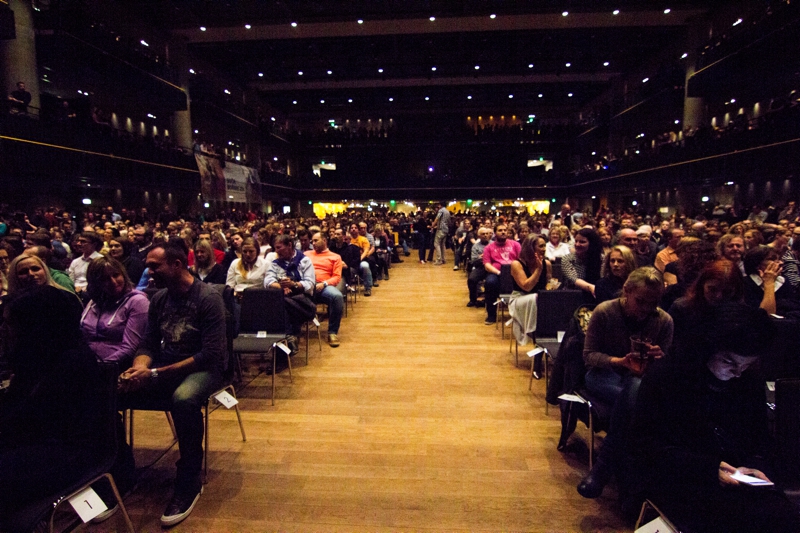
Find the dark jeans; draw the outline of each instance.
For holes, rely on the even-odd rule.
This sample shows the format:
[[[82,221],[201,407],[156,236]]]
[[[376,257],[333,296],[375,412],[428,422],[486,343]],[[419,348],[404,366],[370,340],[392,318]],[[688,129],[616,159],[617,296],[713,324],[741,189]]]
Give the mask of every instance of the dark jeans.
[[[497,311],[497,307],[495,303],[499,297],[500,293],[500,278],[498,275],[487,272],[484,285],[485,293],[485,305],[487,312],[487,321],[496,321]]]
[[[602,401],[613,406],[610,417],[609,426],[597,463],[610,467],[618,474],[621,467],[626,442],[625,440],[635,407],[641,378],[630,373],[621,375],[609,368],[592,367],[586,372],[585,382],[587,389]]]
[[[328,334],[338,334],[344,306],[344,298],[342,294],[336,287],[328,286],[315,295],[315,301],[328,305]]]
[[[477,301],[479,283],[485,279],[487,274],[481,263],[481,265],[474,267],[470,273],[467,281],[469,293],[469,300],[473,303]]]
[[[211,394],[219,389],[223,382],[222,377],[218,372],[206,371],[199,371],[177,379],[167,379],[159,378],[144,389],[120,396],[120,405],[122,409],[129,408],[149,410],[169,410],[173,418],[179,446],[180,458],[177,462],[176,488],[183,488],[190,484],[199,482],[202,465],[204,428],[202,409]]]
[[[425,234],[419,233],[415,234],[416,245],[418,249],[419,257],[419,261],[424,261],[426,252],[426,241]]]

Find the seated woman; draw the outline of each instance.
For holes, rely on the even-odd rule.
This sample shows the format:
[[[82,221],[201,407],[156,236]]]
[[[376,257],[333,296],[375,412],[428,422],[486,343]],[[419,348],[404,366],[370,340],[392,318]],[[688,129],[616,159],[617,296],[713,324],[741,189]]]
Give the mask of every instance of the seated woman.
[[[0,517],[5,517],[37,499],[73,484],[98,460],[97,445],[106,431],[97,391],[103,387],[95,356],[82,339],[79,326],[80,310],[75,307],[76,295],[48,285],[35,285],[11,294],[4,312],[8,346],[6,357],[13,376],[7,391],[0,400],[0,478],[9,488],[0,499]]]
[[[390,248],[388,237],[381,224],[376,224],[373,233],[375,244],[375,253],[374,255],[377,266],[377,270],[375,279],[380,280],[384,279],[389,280]]]
[[[800,296],[795,288],[788,284],[781,275],[782,267],[779,254],[776,250],[766,246],[759,246],[747,251],[743,260],[746,275],[744,279],[744,293],[745,303],[754,307],[759,307],[765,310],[770,314],[777,314],[785,317],[800,318]]]
[[[674,301],[683,296],[699,275],[703,269],[718,259],[718,255],[714,244],[706,242],[694,237],[683,237],[676,248],[678,260],[665,265],[664,279],[667,286],[660,305],[662,309],[669,309]]]
[[[654,267],[643,267],[633,271],[624,284],[622,296],[617,299],[601,303],[594,309],[586,333],[583,356],[587,369],[585,380],[587,390],[603,402],[612,405],[609,428],[600,453],[590,472],[579,484],[577,490],[584,498],[598,498],[614,473],[619,477],[626,436],[642,375],[646,368],[641,353],[634,353],[632,337],[637,336],[644,345],[648,359],[661,358],[671,345],[673,336],[673,322],[669,315],[657,307],[663,290],[663,283],[659,272]]]
[[[214,284],[225,284],[227,280],[227,274],[221,264],[217,263],[215,252],[209,240],[205,239],[201,239],[196,242],[194,250],[195,264],[190,269],[193,275],[205,283]]]
[[[551,261],[564,257],[570,254],[570,249],[568,244],[561,241],[560,227],[553,227],[549,233],[549,240],[546,246],[546,258]]]
[[[545,290],[548,282],[552,275],[552,265],[545,257],[546,240],[542,237],[529,234],[523,241],[518,258],[511,263],[511,273],[513,280],[513,289],[509,303],[509,314],[513,320],[512,333],[520,345],[525,345],[532,341],[535,342],[535,334],[537,322],[537,292]],[[541,363],[541,354],[534,359],[534,375],[538,380],[541,373],[539,367]]]
[[[630,274],[636,267],[636,263],[635,256],[629,248],[623,245],[618,245],[611,247],[605,257],[604,269],[605,275],[596,282],[595,289],[595,296],[597,303],[599,303],[617,298],[621,295],[624,284]]]
[[[772,325],[765,311],[726,301],[712,309],[691,333],[691,342],[682,342],[668,360],[657,363],[642,379],[631,428],[631,472],[637,476],[629,480],[631,491],[654,502],[678,527],[691,532],[799,532],[800,528],[798,509],[773,487],[749,487],[732,477],[737,472],[765,480],[771,478],[770,466],[765,458],[769,456],[769,440],[764,380],[757,369],[757,361],[771,343]]]
[[[562,259],[562,269],[566,284],[570,288],[576,288],[584,291],[584,300],[588,303],[595,303],[595,284],[600,277],[602,258],[602,245],[599,237],[593,228],[581,228],[575,236],[575,252],[566,256]]]
[[[112,257],[100,257],[91,262],[87,270],[87,295],[90,299],[81,317],[81,328],[84,338],[100,361],[118,362],[121,371],[127,369],[132,362],[147,327],[149,300],[145,294],[135,289],[123,265]]]
[[[264,287],[264,279],[268,265],[265,260],[259,256],[259,249],[254,239],[250,237],[243,240],[239,248],[241,251],[241,257],[233,260],[227,272],[226,285],[234,289],[234,293],[238,296],[246,289],[250,287]]]
[[[137,282],[140,280],[145,268],[143,262],[138,258],[131,255],[133,243],[116,237],[108,241],[109,256],[121,263],[126,270],[128,278]]]
[[[53,279],[48,268],[42,259],[34,255],[23,254],[14,259],[9,267],[8,282],[8,294],[12,295],[18,292],[31,289],[39,286],[46,285],[62,290],[71,296],[68,300],[73,306],[74,310],[79,314],[82,312],[83,306],[78,296],[74,293],[56,283]]]

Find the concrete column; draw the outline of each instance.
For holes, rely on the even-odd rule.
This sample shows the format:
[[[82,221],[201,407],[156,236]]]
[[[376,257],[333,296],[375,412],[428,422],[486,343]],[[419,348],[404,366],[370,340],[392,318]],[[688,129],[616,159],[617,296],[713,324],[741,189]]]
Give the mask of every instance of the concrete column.
[[[179,40],[176,38],[169,42],[167,53],[167,60],[179,71],[179,79],[181,87],[186,94],[187,102],[187,110],[174,112],[171,119],[171,134],[174,135],[173,139],[176,145],[189,150],[193,149],[193,130],[191,120],[191,100],[188,87],[189,67],[189,57],[185,41]]]
[[[697,56],[696,52],[700,44],[704,39],[704,24],[698,21],[688,28],[687,45],[687,49],[688,57],[684,60],[686,64],[685,89],[683,124],[683,130],[690,129],[696,129],[707,124],[705,99],[698,97],[690,97],[688,90],[690,77],[696,72],[696,66]]]
[[[9,93],[16,89],[16,82],[21,81],[26,84],[26,90],[31,93],[32,100],[29,105],[38,109],[40,105],[37,61],[36,56],[35,31],[33,21],[31,2],[22,0],[9,0],[9,6],[13,10],[15,19],[16,39],[0,41],[0,92],[3,98]],[[37,109],[30,112],[38,114]]]

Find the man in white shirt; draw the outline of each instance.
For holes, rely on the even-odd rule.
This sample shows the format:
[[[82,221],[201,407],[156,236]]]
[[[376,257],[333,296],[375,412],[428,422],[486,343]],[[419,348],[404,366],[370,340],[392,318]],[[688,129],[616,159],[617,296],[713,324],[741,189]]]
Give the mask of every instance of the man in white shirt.
[[[73,260],[70,265],[68,271],[69,277],[74,283],[76,292],[81,292],[85,290],[88,284],[86,277],[88,267],[91,261],[102,256],[99,252],[103,245],[103,241],[97,233],[88,232],[84,232],[75,241],[77,251],[81,251],[82,255]]]

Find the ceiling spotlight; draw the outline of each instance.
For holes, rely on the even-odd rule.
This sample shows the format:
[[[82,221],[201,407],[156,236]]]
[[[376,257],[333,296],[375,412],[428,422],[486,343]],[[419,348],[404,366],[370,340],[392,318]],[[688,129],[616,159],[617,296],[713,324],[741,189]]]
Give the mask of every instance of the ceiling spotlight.
[[[298,71],[298,75],[301,76],[303,75],[303,71]]]
[[[199,130],[195,129],[194,132],[195,134],[199,134]]]
[[[196,72],[194,71],[195,70],[190,68],[189,71],[190,74],[196,74]]]
[[[322,98],[320,101],[321,104],[324,104],[325,102],[324,98],[323,100]]]
[[[438,68],[434,66],[430,69],[433,71],[436,71],[437,69]]]
[[[260,77],[264,77],[264,76],[263,72],[259,72],[258,75]]]
[[[353,100],[351,97],[349,100],[348,98],[348,103],[352,103],[353,101]]]
[[[148,47],[149,47],[149,45],[146,41],[142,39],[141,41],[140,39],[140,42],[143,46]]]
[[[733,23],[733,26],[736,26],[742,23],[744,21],[740,18]]]
[[[734,103],[737,101],[733,98],[731,98],[730,102],[733,103]]]
[[[573,93],[568,93],[568,97],[573,97]]]
[[[384,69],[383,68],[379,68],[378,71],[378,73],[383,73],[384,71]]]
[[[534,68],[534,63],[533,65],[532,63],[528,65],[528,68]]]
[[[429,101],[431,99],[427,96],[424,97],[425,101]]]
[[[491,14],[490,17],[490,19],[494,19],[496,18],[496,14]]]
[[[643,83],[647,83],[649,81],[649,77],[647,77],[643,79],[642,82]]]
[[[562,17],[567,17],[569,15],[568,11],[563,11],[562,13]]]
[[[393,96],[392,98],[391,96],[389,99],[389,102],[393,102],[394,100]]]
[[[672,11],[671,10],[670,8],[666,8],[663,12],[664,14],[668,14]]]
[[[569,67],[567,68],[571,67],[571,63],[567,62],[565,65],[567,66],[565,67]]]
[[[617,15],[620,13],[620,10],[616,9],[611,13],[616,16]]]
[[[206,31],[206,27],[205,26],[201,26],[199,29],[204,32]]]
[[[434,16],[432,16],[428,19],[432,22],[434,22],[436,20]]]
[[[514,95],[513,94],[509,94],[508,97],[509,99],[513,99]]]
[[[603,66],[607,67],[611,64],[607,61],[603,63]]]
[[[294,99],[292,102],[293,105],[296,105],[297,103],[296,99],[295,101]]]
[[[251,25],[249,24],[247,24],[243,27],[245,27],[245,29],[249,30],[251,29]]]
[[[477,70],[481,69],[480,68],[480,66],[479,65],[475,65],[474,69]]]
[[[593,151],[591,155],[594,156],[596,155],[596,151]]]
[[[359,24],[363,24],[364,20],[363,22],[363,19],[358,19],[357,22]]]
[[[297,22],[291,22],[291,26],[294,28],[298,27],[297,26]]]
[[[681,59],[686,59],[688,57],[688,53],[684,53],[683,55],[682,53]]]
[[[232,94],[231,93],[228,89],[224,89],[224,93],[228,95]]]
[[[680,122],[680,120],[676,119],[674,122],[674,124],[679,124]]]
[[[540,92],[538,95],[539,98],[542,98],[543,96],[542,92],[541,94]]]
[[[332,71],[330,70],[328,70],[327,73],[328,75],[332,75]]]
[[[471,100],[473,98],[472,95],[468,95],[467,98],[469,100]]]

